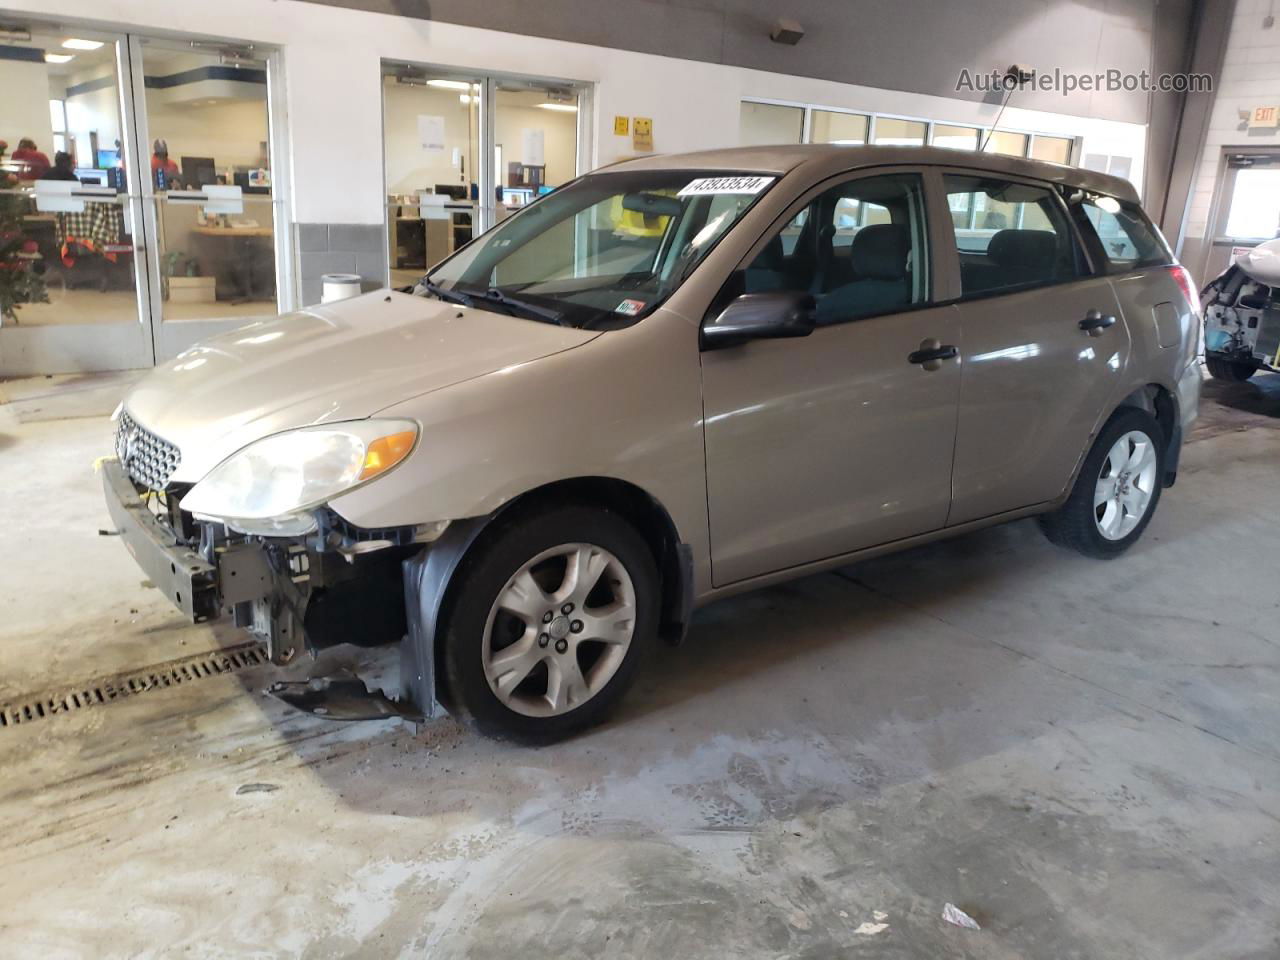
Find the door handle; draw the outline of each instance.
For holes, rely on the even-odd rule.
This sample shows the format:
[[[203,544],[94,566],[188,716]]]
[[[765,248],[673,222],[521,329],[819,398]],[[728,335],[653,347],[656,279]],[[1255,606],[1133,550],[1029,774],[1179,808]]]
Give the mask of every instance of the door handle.
[[[1105,315],[1096,309],[1090,309],[1079,323],[1080,328],[1095,337],[1100,336],[1105,330],[1116,323],[1116,317],[1112,315]]]
[[[955,358],[959,352],[957,346],[940,343],[937,339],[927,339],[921,342],[919,349],[909,354],[908,359],[910,363],[922,366],[925,371],[935,371],[941,368],[942,361]]]

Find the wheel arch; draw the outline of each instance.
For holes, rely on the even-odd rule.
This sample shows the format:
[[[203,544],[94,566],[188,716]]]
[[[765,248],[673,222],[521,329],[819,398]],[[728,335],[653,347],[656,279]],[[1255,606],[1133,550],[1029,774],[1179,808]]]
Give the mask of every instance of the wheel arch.
[[[421,617],[423,628],[416,639],[411,632],[405,646],[430,644],[435,698],[448,705],[448,697],[442,660],[442,648],[436,636],[449,617],[458,584],[466,576],[468,559],[477,550],[531,512],[564,505],[593,506],[619,514],[636,529],[652,552],[661,589],[659,637],[673,644],[681,641],[688,627],[694,598],[692,550],[682,539],[672,517],[659,500],[635,484],[614,477],[583,476],[553,481],[519,494],[489,515],[458,522],[458,528],[466,533],[447,549],[455,554],[447,566],[447,579],[434,602],[433,615]],[[427,691],[420,689],[413,691],[415,701],[424,699]],[[414,656],[421,658],[425,652],[419,649]],[[423,555],[430,557],[430,547]]]
[[[1157,382],[1149,382],[1134,389],[1120,400],[1107,416],[1100,421],[1095,437],[1105,423],[1109,421],[1118,411],[1127,407],[1135,407],[1152,415],[1163,430],[1166,446],[1164,460],[1163,487],[1172,486],[1176,477],[1179,455],[1183,440],[1179,406],[1176,392],[1165,385]]]

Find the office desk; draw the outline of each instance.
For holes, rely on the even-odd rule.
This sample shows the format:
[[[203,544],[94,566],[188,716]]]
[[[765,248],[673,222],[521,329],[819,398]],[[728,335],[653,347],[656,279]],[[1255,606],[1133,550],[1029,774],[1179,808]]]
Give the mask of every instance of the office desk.
[[[445,216],[428,217],[399,215],[393,219],[393,267],[406,269],[425,269],[439,262],[472,239],[474,208],[469,202],[450,202],[442,205]],[[420,207],[404,205],[412,211]]]
[[[220,300],[275,300],[275,261],[272,241],[274,233],[271,227],[233,227],[197,226],[191,229],[192,236],[200,238],[201,253],[200,260],[208,259],[213,267],[213,274],[216,280],[216,297]]]

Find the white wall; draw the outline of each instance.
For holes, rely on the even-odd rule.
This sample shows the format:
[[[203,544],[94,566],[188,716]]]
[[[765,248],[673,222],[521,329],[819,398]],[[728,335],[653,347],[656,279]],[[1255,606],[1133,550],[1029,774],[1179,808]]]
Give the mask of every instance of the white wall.
[[[420,189],[431,190],[436,183],[464,185],[476,177],[470,150],[471,130],[477,111],[460,103],[459,92],[428,87],[397,84],[393,78],[387,78],[385,89],[386,178],[388,194],[411,194]],[[443,153],[428,152],[421,144],[418,127],[418,116],[442,116],[445,132]],[[452,163],[455,149],[462,160],[458,167]]]
[[[53,160],[52,132],[48,102],[49,98],[49,79],[46,65],[42,62],[0,60],[0,139],[8,142],[8,153],[16,150],[20,139],[28,137],[34,140],[40,150]]]
[[[1280,24],[1264,30],[1261,25],[1264,17],[1272,12],[1270,0],[1237,0],[1223,68],[1219,77],[1205,143],[1193,185],[1185,234],[1188,239],[1202,239],[1206,236],[1221,150],[1225,146],[1280,146],[1280,131],[1246,130],[1239,113],[1259,106],[1280,105]]]
[[[267,109],[264,90],[263,99],[219,102],[207,105],[173,104],[161,103],[151,107],[150,94],[157,92],[148,90],[149,102],[147,118],[149,135],[152,141],[158,138],[166,141],[171,159],[180,165],[183,156],[208,157],[215,159],[217,172],[224,173],[234,166],[257,166],[261,161],[261,143],[268,139]]]
[[[221,0],[216,4],[176,4],[166,0],[9,0],[5,6],[41,14],[113,22],[140,33],[196,33],[282,46],[292,159],[293,217],[298,222],[381,223],[384,216],[380,59],[384,58],[596,83],[592,121],[596,134],[585,161],[589,167],[632,154],[630,138],[612,135],[614,114],[653,118],[655,150],[671,152],[732,145],[738,141],[739,101],[745,96],[783,99],[965,123],[990,124],[997,106],[682,60],[286,0]],[[1023,110],[1013,107],[1005,112],[1004,125],[1085,138],[1084,151],[1134,156],[1134,171],[1142,170],[1145,126]]]
[[[553,111],[512,103],[499,91],[495,120],[495,141],[502,146],[503,169],[497,173],[501,184],[507,183],[507,164],[513,162],[528,162],[524,154],[524,130],[539,130],[543,131],[544,147],[545,182],[551,185],[562,184],[576,175],[576,114]]]

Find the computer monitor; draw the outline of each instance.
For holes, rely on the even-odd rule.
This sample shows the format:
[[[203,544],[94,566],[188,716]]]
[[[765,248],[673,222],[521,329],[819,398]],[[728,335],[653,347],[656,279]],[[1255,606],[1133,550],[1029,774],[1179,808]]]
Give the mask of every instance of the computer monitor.
[[[447,196],[456,201],[462,201],[467,199],[467,186],[459,184],[436,184],[434,187],[434,194]]]
[[[192,189],[217,183],[215,164],[214,159],[205,157],[181,156],[181,178],[185,186]]]
[[[520,207],[531,203],[534,198],[534,190],[527,188],[504,188],[502,192],[502,201],[505,206],[510,207]]]
[[[96,152],[95,164],[96,168],[107,169],[115,168],[120,166],[120,151],[117,149],[98,149]]]
[[[241,187],[242,193],[247,194],[269,194],[272,189],[268,186],[264,186],[251,184],[250,177],[250,172],[246,170],[234,171],[232,177],[232,183]],[[210,182],[216,183],[216,179]]]
[[[75,168],[74,173],[77,179],[83,184],[102,186],[108,186],[108,171],[103,169],[91,168]]]

